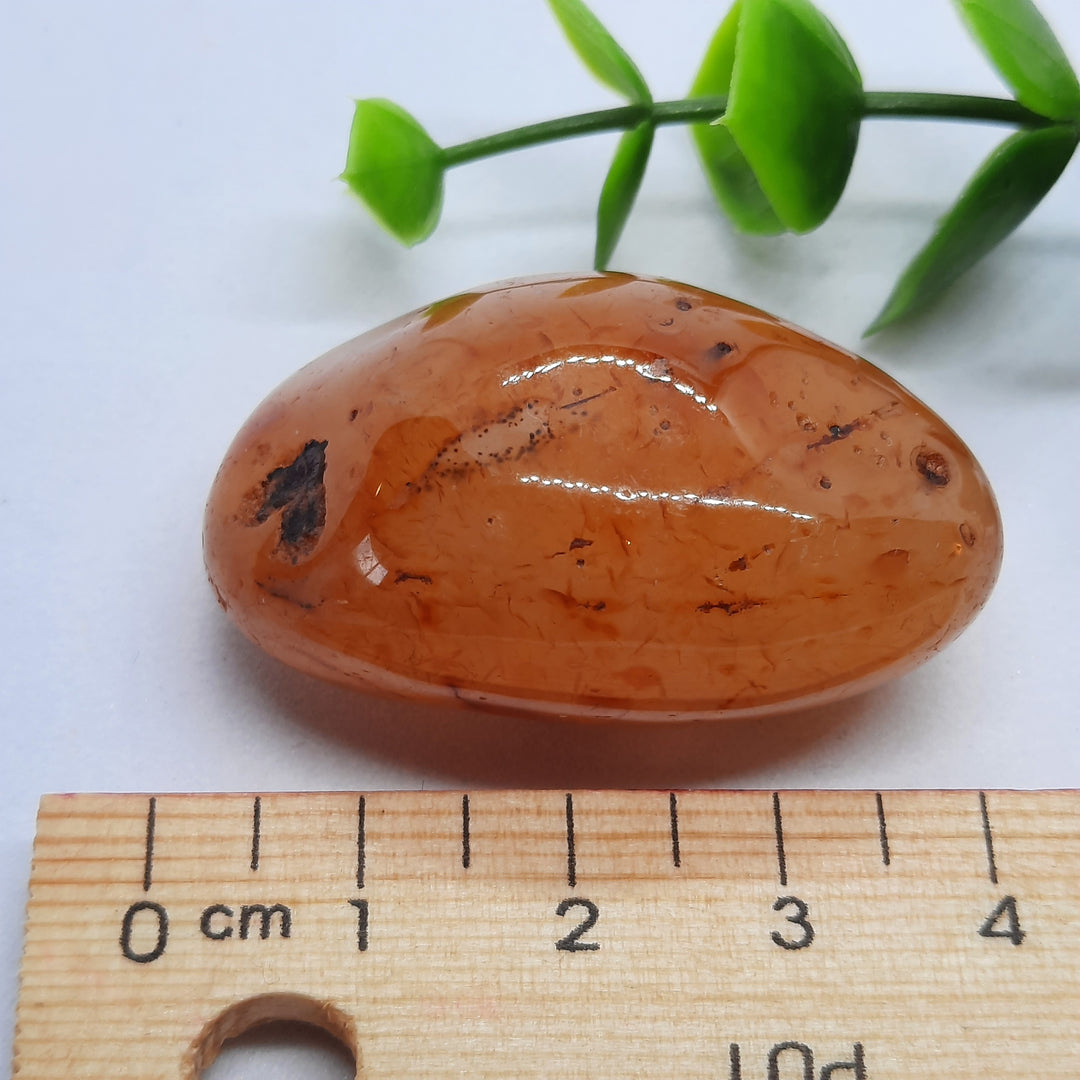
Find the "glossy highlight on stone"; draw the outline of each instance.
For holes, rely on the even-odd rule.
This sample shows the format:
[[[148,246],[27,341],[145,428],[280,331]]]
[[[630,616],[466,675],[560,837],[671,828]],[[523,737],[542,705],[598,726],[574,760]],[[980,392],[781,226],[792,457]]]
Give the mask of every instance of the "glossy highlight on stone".
[[[988,481],[968,449],[941,419],[875,366],[762,312],[697,288],[612,273],[505,282],[431,305],[348,342],[303,369],[262,403],[237,436],[212,486],[204,534],[206,565],[222,605],[250,639],[295,668],[360,689],[499,710],[581,718],[686,719],[755,715],[836,700],[911,669],[956,636],[984,603],[998,574],[1002,527]]]

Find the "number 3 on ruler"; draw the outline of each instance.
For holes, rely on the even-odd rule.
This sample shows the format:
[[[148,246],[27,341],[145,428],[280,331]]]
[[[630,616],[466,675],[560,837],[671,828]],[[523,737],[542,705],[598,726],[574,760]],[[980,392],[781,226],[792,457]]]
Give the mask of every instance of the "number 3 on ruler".
[[[777,899],[773,906],[773,911],[780,912],[789,907],[794,907],[794,913],[786,916],[786,920],[801,929],[801,934],[796,938],[790,939],[785,937],[778,931],[772,931],[771,938],[775,944],[787,950],[798,950],[810,946],[815,936],[815,931],[809,920],[809,908],[805,901],[795,896],[782,896]]]

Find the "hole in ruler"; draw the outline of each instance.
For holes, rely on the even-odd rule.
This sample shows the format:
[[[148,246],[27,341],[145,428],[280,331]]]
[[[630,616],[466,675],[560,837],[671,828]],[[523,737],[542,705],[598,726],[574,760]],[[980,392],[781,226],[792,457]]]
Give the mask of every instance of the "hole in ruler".
[[[359,1075],[354,1027],[348,1016],[329,1003],[294,994],[273,994],[258,996],[235,1004],[206,1026],[192,1047],[184,1080],[289,1080],[352,1080]]]
[[[225,1043],[215,1061],[201,1073],[201,1080],[354,1080],[356,1069],[353,1057],[344,1044],[324,1030],[309,1024],[284,1021],[273,1021],[257,1026]]]

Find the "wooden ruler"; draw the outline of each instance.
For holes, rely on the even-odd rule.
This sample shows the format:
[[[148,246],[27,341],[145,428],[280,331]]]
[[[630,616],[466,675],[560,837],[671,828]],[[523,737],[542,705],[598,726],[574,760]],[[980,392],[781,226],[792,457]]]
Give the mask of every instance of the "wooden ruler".
[[[364,1080],[445,1080],[450,1077],[564,1080],[1076,1080],[1080,1075],[1080,792],[579,792],[48,796],[40,804],[15,1049],[18,1080],[191,1080],[230,1036],[268,1018],[302,1019],[322,1025],[351,1047]]]

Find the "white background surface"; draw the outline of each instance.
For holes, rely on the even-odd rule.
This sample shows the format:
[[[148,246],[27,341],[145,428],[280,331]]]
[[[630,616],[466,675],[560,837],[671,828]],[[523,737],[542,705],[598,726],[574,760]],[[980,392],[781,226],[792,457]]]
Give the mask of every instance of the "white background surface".
[[[961,433],[987,468],[1002,506],[1007,546],[1003,575],[988,607],[964,637],[917,674],[843,706],[746,724],[587,728],[439,711],[361,697],[316,683],[265,658],[230,628],[204,580],[199,543],[203,499],[232,435],[261,398],[290,372],[342,340],[436,298],[503,277],[587,267],[592,254],[592,212],[615,136],[600,136],[469,166],[450,175],[442,226],[431,241],[410,252],[395,246],[333,179],[342,167],[353,97],[388,96],[411,110],[440,142],[451,143],[531,121],[618,103],[579,67],[540,0],[435,2],[183,0],[14,1],[0,45],[0,297],[4,468],[0,470],[3,738],[0,763],[0,1061],[9,1058],[20,929],[37,799],[42,792],[537,786],[931,787],[1075,786],[1080,782],[1077,421],[1080,416],[1080,166],[1076,162],[1021,232],[920,321],[859,343],[895,277],[1002,130],[942,123],[868,122],[848,191],[835,217],[811,237],[756,241],[734,237],[713,211],[684,130],[664,129],[615,267],[693,282],[762,306],[865,354],[914,390]],[[1001,92],[946,0],[821,0],[858,58],[868,88]],[[642,68],[659,98],[680,97],[723,10],[701,0],[597,0],[595,7]],[[1073,0],[1042,0],[1074,61],[1080,60],[1080,9]]]

